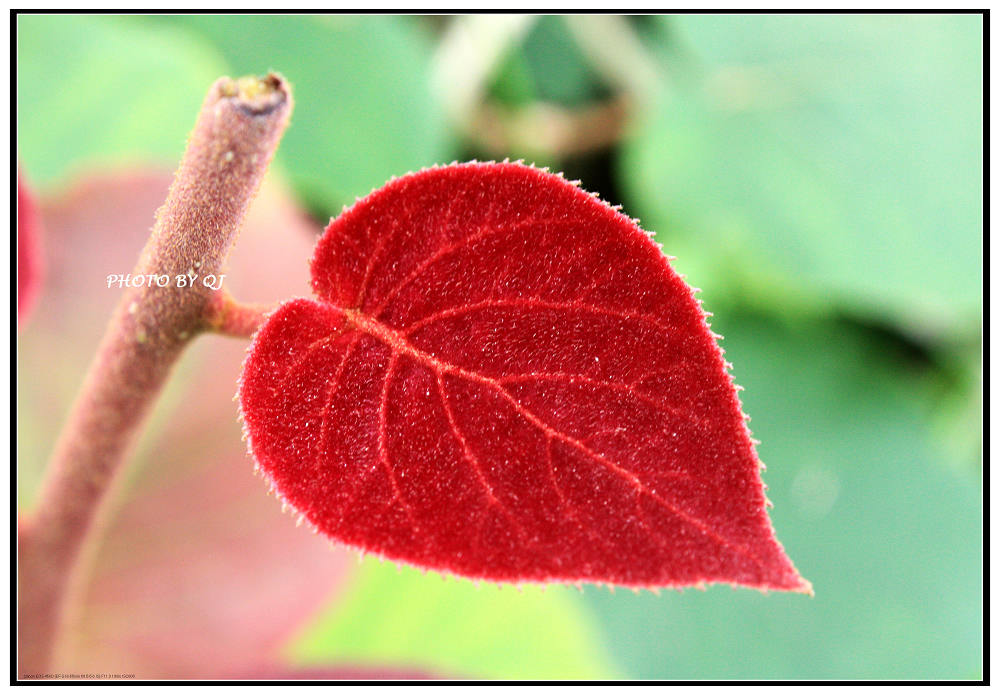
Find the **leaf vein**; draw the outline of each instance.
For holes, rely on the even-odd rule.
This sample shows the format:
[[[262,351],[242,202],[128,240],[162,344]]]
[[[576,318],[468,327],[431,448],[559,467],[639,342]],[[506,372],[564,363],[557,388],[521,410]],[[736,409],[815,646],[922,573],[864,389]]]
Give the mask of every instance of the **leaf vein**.
[[[315,454],[314,468],[321,469],[321,449],[325,443],[330,413],[334,396],[339,388],[343,372],[358,340],[359,334],[355,333],[351,338],[349,343],[345,349],[344,354],[336,370],[326,396],[320,418],[320,431],[314,448]]]
[[[507,299],[493,299],[462,306],[445,309],[430,314],[412,323],[401,332],[407,336],[429,324],[445,319],[491,308],[522,308],[567,311],[581,311],[624,320],[643,322],[668,335],[672,332],[670,328],[653,317],[637,312],[621,311],[603,307],[572,302],[558,302],[536,298],[511,298]]]
[[[484,239],[516,231],[526,226],[534,224],[545,224],[559,221],[552,219],[528,220],[499,228],[484,228],[436,251],[419,264],[390,290],[375,309],[369,313],[373,316],[378,318],[391,301],[408,285],[415,280],[429,267],[440,260],[477,242]]]
[[[525,536],[523,527],[500,500],[496,496],[492,486],[486,478],[478,459],[462,433],[448,401],[448,397],[443,381],[443,377],[440,371],[435,372],[440,398],[453,435],[462,449],[466,461],[471,465],[477,479],[486,492],[488,503],[497,506],[503,515],[512,525],[523,541]]]
[[[570,384],[579,383],[595,386],[618,392],[626,393],[640,401],[659,411],[688,421],[695,425],[704,426],[706,423],[704,419],[675,407],[667,405],[636,391],[630,384],[621,384],[585,376],[559,372],[529,372],[531,373],[511,374],[494,378],[500,384],[522,381],[556,381]]]
[[[378,413],[379,425],[378,429],[377,446],[380,460],[387,474],[393,494],[390,504],[398,502],[405,512],[414,530],[419,533],[419,527],[416,522],[412,508],[403,496],[397,481],[394,469],[391,463],[386,441],[387,437],[387,420],[386,415],[389,389],[394,375],[399,353],[393,350],[384,378]]]

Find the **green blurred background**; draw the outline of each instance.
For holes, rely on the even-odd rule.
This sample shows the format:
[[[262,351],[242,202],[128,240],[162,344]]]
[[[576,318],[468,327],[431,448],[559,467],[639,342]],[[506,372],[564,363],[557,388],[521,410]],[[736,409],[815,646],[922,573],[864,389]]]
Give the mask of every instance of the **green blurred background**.
[[[95,166],[175,165],[206,89],[219,76],[278,70],[293,83],[297,107],[275,165],[310,215],[324,220],[392,176],[451,160],[521,158],[554,168],[641,220],[701,294],[734,370],[764,463],[777,536],[817,593],[814,598],[719,588],[655,594],[594,588],[496,588],[366,561],[347,589],[286,645],[284,655],[296,665],[404,663],[442,674],[515,678],[981,678],[983,674],[982,413],[983,199],[983,16],[971,15],[691,15],[664,17],[20,16],[17,20],[18,157],[27,175],[45,197]]]

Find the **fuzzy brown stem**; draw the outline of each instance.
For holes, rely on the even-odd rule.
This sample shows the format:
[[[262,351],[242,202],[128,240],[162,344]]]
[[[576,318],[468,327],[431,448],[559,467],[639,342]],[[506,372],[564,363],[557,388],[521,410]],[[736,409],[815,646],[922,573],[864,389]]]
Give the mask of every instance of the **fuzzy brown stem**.
[[[292,107],[290,89],[281,77],[273,74],[263,78],[219,79],[208,92],[178,171],[134,272],[108,327],[50,461],[34,511],[19,528],[19,674],[42,674],[50,667],[75,564],[111,483],[178,356],[193,336],[207,327],[206,318],[214,291],[202,284],[207,275],[218,275],[287,124]],[[139,288],[137,277],[169,277],[166,287],[144,280]]]

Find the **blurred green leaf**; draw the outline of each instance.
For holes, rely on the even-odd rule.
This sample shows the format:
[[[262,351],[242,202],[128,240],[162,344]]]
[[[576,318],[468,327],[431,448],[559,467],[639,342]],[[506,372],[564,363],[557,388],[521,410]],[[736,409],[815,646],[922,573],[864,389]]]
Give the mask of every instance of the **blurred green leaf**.
[[[948,462],[961,470],[976,472],[982,471],[983,437],[983,364],[980,344],[974,344],[942,355],[943,363],[934,375],[935,379],[930,382],[929,394],[932,406],[933,432],[948,454]]]
[[[627,149],[621,173],[637,212],[695,283],[714,297],[742,298],[783,311],[788,303],[810,306],[836,305],[877,318],[886,318],[919,337],[977,334],[982,303],[982,224],[983,146],[982,17],[974,15],[810,15],[688,16],[669,18],[671,32],[696,60],[675,62],[671,98]]]
[[[309,16],[257,15],[225,16],[172,16],[169,21],[195,29],[214,43],[229,61],[232,73],[255,74],[273,70],[282,73],[292,84],[296,103],[292,122],[277,156],[291,176],[296,187],[311,205],[335,212],[395,176],[452,159],[443,115],[433,100],[427,77],[432,44],[412,18],[381,16]]]
[[[562,17],[547,15],[538,18],[521,45],[514,50],[499,73],[498,78],[501,85],[508,81],[520,81],[527,80],[536,100],[567,105],[580,105],[604,96],[610,91],[604,86],[602,78],[589,66],[588,60],[581,51]],[[512,75],[504,75],[511,70]]]
[[[727,357],[736,364],[736,379],[747,388],[742,395],[767,471],[763,476],[775,505],[771,515],[778,537],[805,578],[813,582],[816,596],[764,594],[724,587],[654,596],[586,589],[587,597],[607,630],[607,646],[632,675],[645,678],[980,678],[983,664],[982,491],[972,479],[938,464],[939,453],[930,443],[918,400],[923,388],[909,380],[872,344],[845,324],[803,326],[791,332],[763,320],[715,318],[713,326],[724,333]]]
[[[497,69],[495,76],[487,91],[491,97],[503,104],[514,107],[523,107],[532,102],[535,98],[536,89],[529,65],[523,51],[519,46],[514,49],[510,50]]]
[[[289,651],[296,664],[330,665],[331,661],[418,667],[440,677],[531,679],[595,679],[616,677],[617,673],[599,646],[599,635],[579,597],[565,587],[500,587],[487,583],[477,586],[466,580],[453,580],[368,558],[353,589],[349,590],[296,641]]]
[[[80,15],[22,15],[17,18],[17,119],[18,155],[34,181],[44,185],[95,162],[111,163],[160,161],[174,167],[179,160],[207,89],[224,71],[218,56],[183,33],[168,27],[149,27],[122,18]]]

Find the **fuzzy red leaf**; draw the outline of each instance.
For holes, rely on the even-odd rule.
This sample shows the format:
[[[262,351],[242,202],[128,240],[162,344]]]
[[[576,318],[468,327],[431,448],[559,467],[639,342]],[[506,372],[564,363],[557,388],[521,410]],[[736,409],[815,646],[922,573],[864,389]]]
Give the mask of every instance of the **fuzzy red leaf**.
[[[324,534],[351,546],[415,565],[493,581],[592,581],[646,588],[728,582],[765,589],[810,591],[772,535],[755,451],[724,361],[697,300],[647,235],[631,220],[560,177],[524,165],[471,163],[431,169],[392,181],[333,220],[316,247],[311,267],[316,300],[297,299],[279,307],[256,336],[245,364],[239,397],[252,453],[280,496]]]

